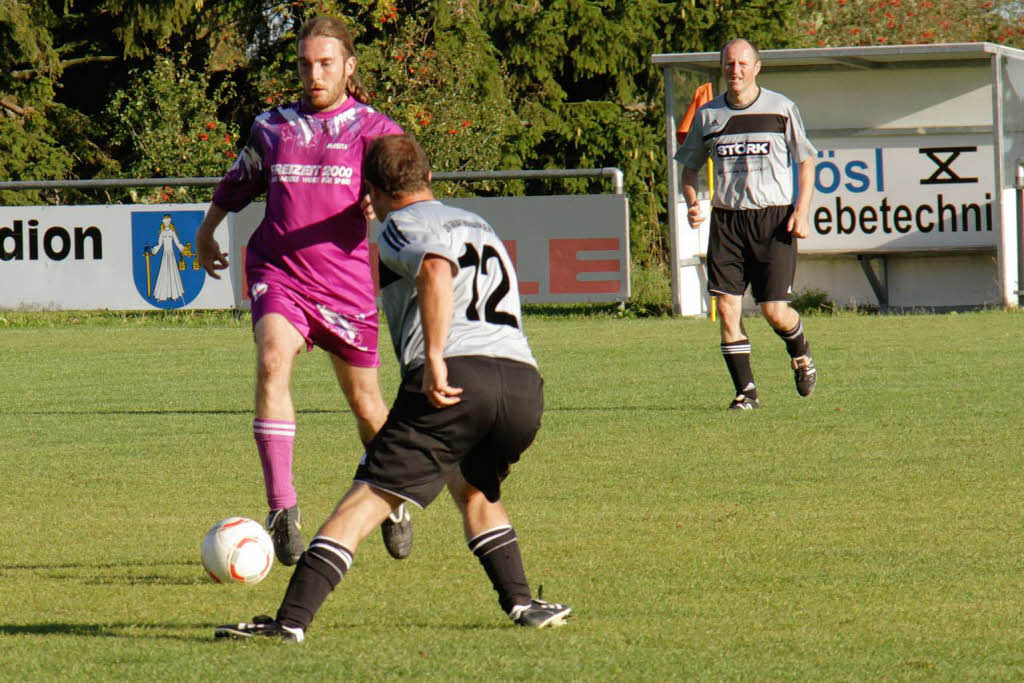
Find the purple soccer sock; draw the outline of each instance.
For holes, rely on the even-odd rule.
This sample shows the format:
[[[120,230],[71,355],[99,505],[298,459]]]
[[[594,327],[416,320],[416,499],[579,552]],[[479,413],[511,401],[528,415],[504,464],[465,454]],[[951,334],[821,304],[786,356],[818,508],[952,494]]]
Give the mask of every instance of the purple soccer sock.
[[[264,476],[266,494],[270,510],[285,509],[294,506],[297,501],[297,495],[293,484],[292,473],[293,446],[296,426],[293,422],[256,418],[253,422],[253,433],[257,446]]]

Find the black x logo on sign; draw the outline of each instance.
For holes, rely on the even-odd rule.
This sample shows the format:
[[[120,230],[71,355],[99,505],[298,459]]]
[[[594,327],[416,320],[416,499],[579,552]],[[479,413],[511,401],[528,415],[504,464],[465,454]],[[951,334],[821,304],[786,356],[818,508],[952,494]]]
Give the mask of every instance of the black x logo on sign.
[[[919,148],[919,153],[924,154],[934,162],[938,167],[932,175],[919,181],[923,185],[938,184],[953,184],[978,183],[978,177],[967,178],[958,176],[951,167],[952,163],[964,152],[977,152],[977,146],[963,147],[923,148]],[[939,157],[944,154],[944,158]]]

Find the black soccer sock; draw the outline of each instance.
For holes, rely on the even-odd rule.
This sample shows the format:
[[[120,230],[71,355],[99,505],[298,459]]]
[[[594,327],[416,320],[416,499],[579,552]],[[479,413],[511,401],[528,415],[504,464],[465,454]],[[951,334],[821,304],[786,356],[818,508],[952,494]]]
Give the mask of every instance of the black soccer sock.
[[[758,398],[750,361],[751,346],[748,338],[733,342],[721,342],[720,349],[734,384],[736,395],[744,394],[753,399]]]
[[[481,533],[469,541],[467,545],[478,559],[489,577],[495,590],[498,594],[499,603],[503,611],[509,613],[514,606],[529,604],[531,600],[531,592],[526,579],[516,535],[512,526],[502,525]]]
[[[791,358],[797,358],[808,354],[809,349],[809,345],[804,335],[802,320],[799,320],[795,327],[788,331],[783,331],[773,328],[778,336],[783,339],[787,347],[787,351]]]
[[[316,536],[301,556],[293,573],[281,605],[277,613],[277,621],[286,626],[307,629],[317,611],[330,593],[337,585],[351,566],[353,559],[352,553],[334,540],[321,536]]]

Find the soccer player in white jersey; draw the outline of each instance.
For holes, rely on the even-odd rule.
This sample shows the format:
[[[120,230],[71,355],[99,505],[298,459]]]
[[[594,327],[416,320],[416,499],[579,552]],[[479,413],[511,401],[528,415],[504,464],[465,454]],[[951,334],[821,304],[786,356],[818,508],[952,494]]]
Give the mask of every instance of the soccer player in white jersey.
[[[696,196],[697,172],[709,156],[714,160],[715,177],[708,251],[708,292],[717,297],[721,340],[720,348],[734,384],[735,397],[728,408],[735,410],[755,409],[760,406],[750,362],[751,345],[742,322],[742,298],[748,286],[765,319],[786,344],[799,396],[809,396],[815,387],[817,373],[798,312],[790,306],[797,255],[797,239],[808,236],[808,216],[813,189],[815,148],[808,140],[796,105],[783,95],[757,86],[756,78],[762,66],[757,48],[745,39],[733,39],[721,49],[721,67],[727,86],[726,92],[700,108],[675,158],[683,166],[682,181],[690,226],[696,229],[705,221]],[[793,205],[792,164],[797,166],[797,202]]]
[[[265,192],[267,212],[246,247],[245,270],[250,292],[254,338],[257,350],[254,435],[263,472],[269,511],[267,522],[279,561],[289,566],[296,563],[304,548],[292,470],[296,417],[289,387],[294,360],[303,348],[322,347],[329,355],[335,375],[353,413],[361,441],[369,443],[388,415],[378,384],[378,324],[373,282],[368,259],[367,224],[362,207],[360,168],[363,153],[373,137],[402,132],[395,122],[366,104],[368,97],[355,72],[357,62],[351,36],[342,20],[319,15],[302,24],[297,37],[298,72],[303,88],[302,100],[264,112],[253,123],[247,145],[218,186],[196,237],[199,262],[214,279],[228,263],[212,233],[228,212],[238,211]],[[394,558],[405,558],[412,549],[412,528],[404,506],[382,525],[385,544]]]
[[[518,625],[539,628],[564,624],[572,608],[534,598],[527,583],[516,535],[501,499],[501,484],[540,428],[544,385],[523,332],[517,278],[502,242],[481,216],[437,202],[431,191],[429,164],[421,148],[409,135],[379,137],[371,143],[362,166],[375,213],[385,221],[378,237],[381,294],[393,345],[401,366],[402,384],[386,422],[368,448],[349,489],[301,557],[275,618],[259,616],[251,622],[216,627],[215,636],[243,638],[258,636],[301,641],[317,610],[349,569],[359,543],[402,501],[425,507],[446,487],[462,515],[465,539],[491,581],[503,611]]]

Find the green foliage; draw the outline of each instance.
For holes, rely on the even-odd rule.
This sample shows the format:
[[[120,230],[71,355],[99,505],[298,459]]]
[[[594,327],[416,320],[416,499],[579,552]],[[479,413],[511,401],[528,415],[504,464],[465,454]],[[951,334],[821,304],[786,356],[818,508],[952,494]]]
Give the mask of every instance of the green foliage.
[[[169,176],[189,177],[222,175],[234,157],[238,135],[235,127],[218,120],[217,103],[230,98],[230,87],[226,84],[211,88],[208,69],[193,70],[187,66],[188,54],[176,59],[157,57],[152,68],[134,71],[126,87],[115,94],[106,113],[114,133],[110,141],[120,148],[120,157],[124,159],[126,176],[138,178]],[[210,189],[182,187],[172,191],[160,188],[144,193],[133,193],[132,201],[198,201],[209,197]]]
[[[834,313],[837,309],[835,302],[831,300],[827,292],[815,289],[806,289],[795,293],[790,303],[790,305],[802,315],[817,313],[823,313],[830,314]]]
[[[108,0],[85,2],[68,0],[67,5],[76,8],[82,5],[95,7],[100,13],[107,14],[117,23],[113,33],[123,46],[124,57],[143,57],[157,50],[165,48],[172,37],[187,26],[196,14],[203,9],[206,0]]]
[[[1024,30],[1021,26],[1022,8],[1020,0],[1000,0],[965,2],[961,0],[906,0],[894,2],[890,0],[806,0],[803,25],[804,43],[813,46],[924,44],[951,42],[981,42],[986,41],[1015,46],[1024,45]]]
[[[60,147],[57,129],[47,117],[54,95],[54,82],[60,72],[59,59],[48,30],[55,19],[46,4],[10,1],[0,2],[0,178],[21,179],[34,178],[41,171],[47,178],[60,177],[73,165],[70,153]],[[0,201],[38,201],[38,193],[13,193],[0,191]],[[26,61],[37,65],[39,76],[26,79],[19,69]]]

